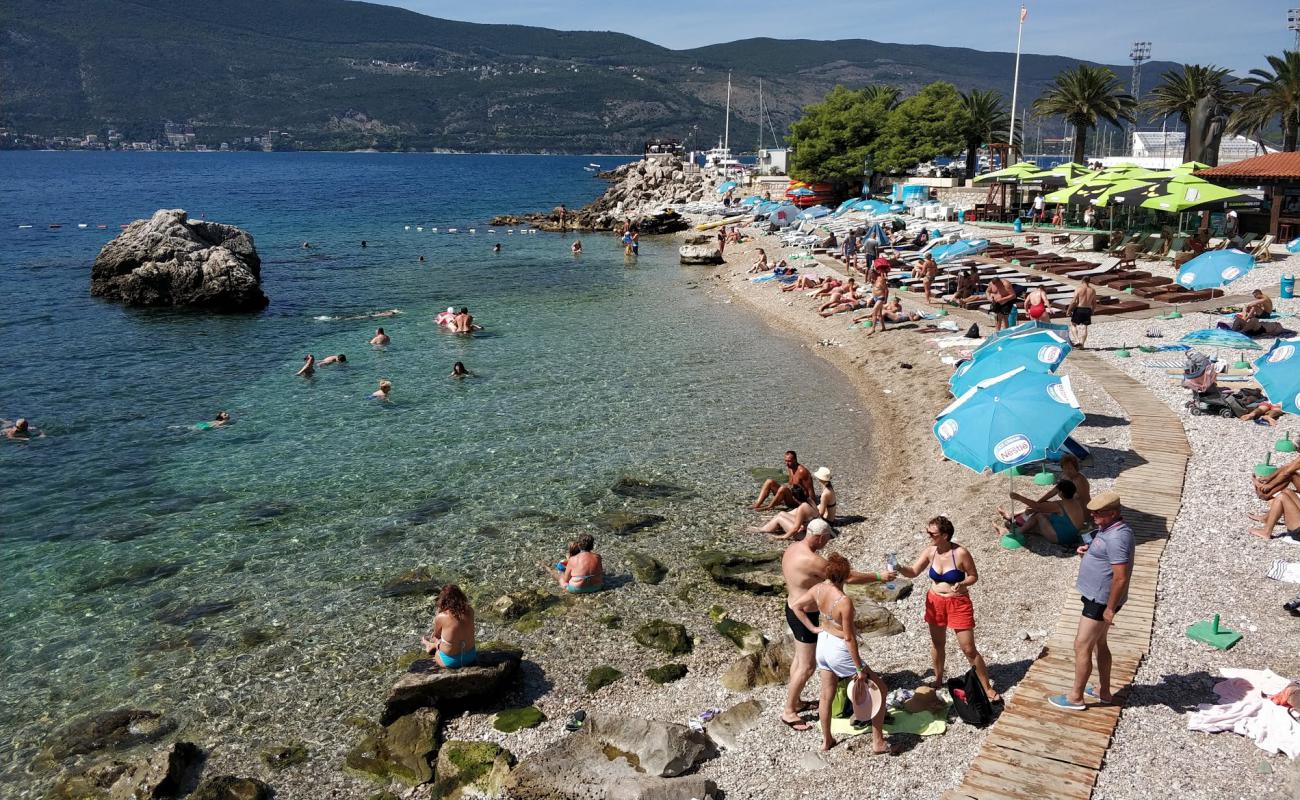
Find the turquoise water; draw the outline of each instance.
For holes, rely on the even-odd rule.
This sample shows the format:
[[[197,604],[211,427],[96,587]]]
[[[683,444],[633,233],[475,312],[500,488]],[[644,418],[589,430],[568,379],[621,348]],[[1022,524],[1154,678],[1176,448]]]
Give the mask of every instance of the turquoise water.
[[[392,575],[422,564],[485,595],[536,580],[534,562],[551,557],[598,512],[627,509],[661,514],[662,560],[680,566],[698,546],[731,539],[751,520],[736,509],[753,488],[752,467],[777,466],[786,446],[816,454],[815,465],[861,459],[855,399],[822,364],[702,287],[699,272],[677,265],[672,241],[645,241],[639,260],[626,260],[613,236],[586,236],[581,258],[569,254],[570,237],[486,231],[490,214],[586,203],[603,187],[580,167],[610,158],[323,154],[150,154],[0,153],[0,417],[29,416],[48,436],[26,444],[0,443],[3,641],[0,645],[0,783],[36,792],[27,764],[51,727],[81,712],[132,704],[169,711],[202,736],[231,739],[366,709],[375,698],[350,691],[352,673],[409,647],[424,616],[375,592]],[[248,229],[256,238],[271,306],[262,314],[226,317],[124,309],[88,297],[90,263],[118,226],[166,206]],[[682,485],[692,496],[652,505],[611,494],[607,488],[624,475]],[[452,304],[467,305],[487,330],[471,339],[440,331],[431,317]],[[293,377],[304,354],[346,353],[348,364],[321,368],[312,380]],[[833,417],[849,434],[830,446],[819,441],[810,423]],[[221,408],[235,419],[225,430],[192,430]],[[381,378],[394,382],[391,404],[367,399]],[[393,337],[386,349],[366,344],[378,324]],[[477,376],[455,382],[446,375],[459,359]],[[389,319],[343,319],[394,307],[404,313]]]

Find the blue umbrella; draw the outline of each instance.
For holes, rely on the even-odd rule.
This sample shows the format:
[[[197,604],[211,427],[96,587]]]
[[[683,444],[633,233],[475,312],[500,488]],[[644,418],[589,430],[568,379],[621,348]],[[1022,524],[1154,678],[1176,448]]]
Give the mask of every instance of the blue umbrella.
[[[1237,349],[1262,350],[1262,346],[1245,334],[1221,328],[1208,328],[1194,331],[1185,335],[1180,339],[1181,343]]]
[[[1028,372],[1023,366],[983,381],[969,389],[939,414],[933,428],[945,456],[977,472],[1002,472],[1015,466],[1045,459],[1049,452],[1059,449],[1070,434],[1084,419],[1068,377]]]
[[[934,256],[937,263],[944,264],[959,258],[977,254],[986,250],[989,244],[987,239],[977,239],[967,240],[963,239],[953,243],[945,248],[942,253]]]
[[[717,191],[720,195],[736,188],[738,184],[733,181],[725,181],[717,187]]]
[[[1067,325],[1031,321],[1006,328],[988,335],[983,343],[972,352],[976,354],[993,343],[1008,336],[1016,336],[1026,333],[1045,330],[1056,332],[1063,332],[1069,330]]]
[[[815,205],[801,211],[796,217],[800,219],[816,219],[830,214],[831,210],[827,207],[823,205]]]
[[[1004,374],[1017,367],[1024,367],[1027,372],[1044,374],[1055,372],[1072,349],[1067,341],[1052,331],[1044,329],[1015,336],[1001,338],[977,350],[973,358],[960,366],[950,379],[950,388],[954,396],[960,396],[980,382]]]
[[[1263,389],[1270,402],[1278,404],[1288,413],[1300,414],[1300,337],[1288,339],[1277,339],[1271,349],[1254,362],[1256,369],[1254,377]]]
[[[1286,250],[1290,253],[1296,253],[1300,252],[1300,238],[1294,238],[1286,244]]]
[[[815,195],[815,192],[805,187],[801,187],[787,193],[788,196],[795,197],[806,197]]]
[[[882,227],[879,223],[875,223],[867,229],[863,239],[873,239],[879,244],[884,245],[889,243],[889,238]]]
[[[1237,249],[1207,251],[1185,263],[1179,271],[1176,280],[1179,285],[1189,289],[1197,290],[1223,287],[1250,271],[1254,265],[1254,259],[1251,255]]]
[[[742,199],[740,202],[743,205],[755,205],[760,203],[764,200],[755,194]]]

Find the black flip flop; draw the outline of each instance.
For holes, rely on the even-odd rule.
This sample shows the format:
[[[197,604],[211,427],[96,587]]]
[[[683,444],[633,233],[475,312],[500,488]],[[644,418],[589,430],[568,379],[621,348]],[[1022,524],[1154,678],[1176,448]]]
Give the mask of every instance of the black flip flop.
[[[793,730],[802,732],[803,731],[811,730],[813,726],[802,719],[794,722],[789,721],[783,718],[779,718],[782,723]]]

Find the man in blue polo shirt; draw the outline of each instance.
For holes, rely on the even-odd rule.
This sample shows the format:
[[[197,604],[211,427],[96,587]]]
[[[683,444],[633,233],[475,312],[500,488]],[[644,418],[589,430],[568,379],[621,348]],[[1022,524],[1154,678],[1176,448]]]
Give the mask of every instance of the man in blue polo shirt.
[[[1104,492],[1091,500],[1086,507],[1098,530],[1091,542],[1076,549],[1083,556],[1076,584],[1083,606],[1074,644],[1075,658],[1074,681],[1069,693],[1052,696],[1049,701],[1054,707],[1074,711],[1085,710],[1084,695],[1095,657],[1098,679],[1095,697],[1106,704],[1113,700],[1110,683],[1112,659],[1107,640],[1108,629],[1127,598],[1135,551],[1135,539],[1132,529],[1122,520],[1121,499],[1115,492]]]

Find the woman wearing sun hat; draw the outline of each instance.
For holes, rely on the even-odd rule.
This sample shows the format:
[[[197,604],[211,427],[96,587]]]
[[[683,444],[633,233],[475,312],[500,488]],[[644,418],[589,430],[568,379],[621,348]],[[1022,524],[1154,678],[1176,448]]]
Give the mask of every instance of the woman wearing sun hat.
[[[831,470],[824,466],[817,469],[814,473],[814,477],[823,487],[817,506],[820,517],[830,524],[836,523],[836,513],[837,497],[831,482],[832,478]]]

